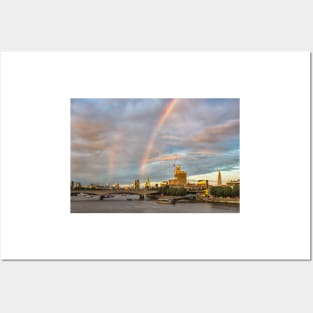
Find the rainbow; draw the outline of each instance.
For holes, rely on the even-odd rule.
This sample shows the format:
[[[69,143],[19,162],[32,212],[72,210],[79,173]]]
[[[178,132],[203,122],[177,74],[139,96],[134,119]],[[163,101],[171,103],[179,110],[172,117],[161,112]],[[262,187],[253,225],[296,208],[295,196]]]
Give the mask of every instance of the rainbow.
[[[140,175],[142,178],[144,174],[144,170],[150,154],[155,140],[161,128],[171,112],[175,106],[176,102],[177,104],[178,99],[172,99],[167,105],[160,117],[150,137],[143,155],[141,163],[140,171]]]

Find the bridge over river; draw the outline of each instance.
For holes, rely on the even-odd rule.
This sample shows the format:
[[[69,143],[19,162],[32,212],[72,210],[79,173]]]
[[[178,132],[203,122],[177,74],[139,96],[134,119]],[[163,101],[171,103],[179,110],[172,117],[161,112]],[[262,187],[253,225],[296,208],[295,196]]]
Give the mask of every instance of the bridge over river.
[[[81,193],[91,195],[99,195],[104,197],[109,195],[118,194],[122,194],[139,195],[139,199],[144,199],[145,196],[149,196],[151,197],[156,196],[161,194],[158,190],[148,190],[142,189],[136,190],[116,189],[113,190],[75,190],[71,191],[71,196],[73,196],[77,195]]]

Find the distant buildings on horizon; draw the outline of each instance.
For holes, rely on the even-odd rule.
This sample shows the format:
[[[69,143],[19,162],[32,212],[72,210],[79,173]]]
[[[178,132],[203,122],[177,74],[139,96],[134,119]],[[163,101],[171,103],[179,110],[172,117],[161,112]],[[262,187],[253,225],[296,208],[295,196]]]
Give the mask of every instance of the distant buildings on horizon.
[[[174,187],[176,186],[181,187],[192,187],[196,186],[204,188],[208,188],[214,185],[210,185],[208,180],[202,179],[194,183],[187,182],[187,171],[181,170],[181,166],[174,164],[174,179],[169,179],[168,181],[164,181],[155,184],[155,187],[163,186],[168,185]],[[119,189],[120,185],[117,181],[114,185],[106,184],[104,186],[97,184],[89,184],[86,186],[82,186],[80,182],[76,182],[72,181],[71,184],[71,189],[78,189],[82,188],[95,189],[103,189],[112,188]],[[228,186],[233,187],[240,184],[240,179],[230,180],[223,185],[222,182],[222,177],[221,172],[222,171],[218,170],[216,182],[215,186]],[[130,188],[139,189],[141,185],[147,187],[147,180],[149,180],[149,187],[150,185],[150,181],[148,177],[145,183],[140,183],[140,179],[136,179],[133,185],[129,185],[126,187]]]

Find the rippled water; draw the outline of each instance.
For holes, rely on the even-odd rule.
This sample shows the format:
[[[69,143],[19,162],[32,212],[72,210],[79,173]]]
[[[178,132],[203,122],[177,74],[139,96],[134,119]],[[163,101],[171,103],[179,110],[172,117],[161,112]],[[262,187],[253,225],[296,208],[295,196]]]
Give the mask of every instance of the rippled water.
[[[72,197],[71,202],[71,212],[74,213],[239,213],[239,204],[206,203],[194,203],[190,202],[184,203],[177,202],[175,205],[171,204],[161,204],[154,200],[139,200],[137,195],[118,195],[111,198],[100,200],[94,200],[99,197],[92,198],[76,197]],[[89,201],[82,201],[82,199],[87,200]],[[131,199],[133,200],[126,200]]]

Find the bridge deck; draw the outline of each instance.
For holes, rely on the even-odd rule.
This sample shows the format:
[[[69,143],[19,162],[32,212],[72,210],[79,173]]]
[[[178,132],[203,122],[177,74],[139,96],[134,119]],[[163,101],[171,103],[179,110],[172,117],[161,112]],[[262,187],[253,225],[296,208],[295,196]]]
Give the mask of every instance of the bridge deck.
[[[82,193],[92,195],[100,195],[119,194],[127,194],[144,195],[148,195],[157,194],[161,193],[157,190],[73,190],[75,191],[71,191],[71,195],[76,194]]]

